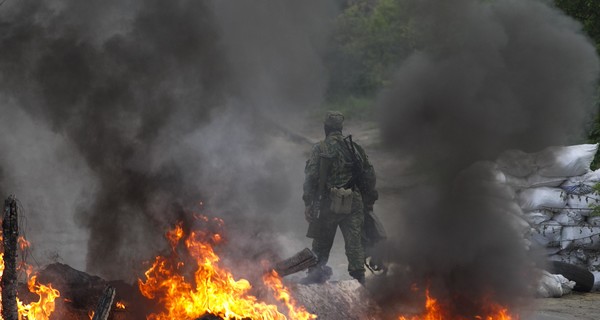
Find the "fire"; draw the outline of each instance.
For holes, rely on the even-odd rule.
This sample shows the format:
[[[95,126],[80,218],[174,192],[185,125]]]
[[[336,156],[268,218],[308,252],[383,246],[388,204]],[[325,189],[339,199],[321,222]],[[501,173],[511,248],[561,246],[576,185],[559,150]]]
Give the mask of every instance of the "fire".
[[[44,285],[37,282],[37,276],[33,275],[33,268],[28,265],[24,264],[20,266],[26,270],[28,287],[29,291],[39,296],[39,300],[26,304],[18,298],[17,299],[18,314],[19,320],[23,320],[27,319],[32,320],[49,320],[50,316],[55,311],[55,300],[60,296],[60,292],[52,287],[51,285]],[[23,237],[18,237],[18,245],[21,250],[24,250],[30,247],[30,243]],[[0,279],[2,276],[5,268],[3,258],[5,253],[0,253]],[[2,241],[2,237],[0,234],[0,242]],[[0,314],[0,320],[4,319]]]
[[[316,316],[309,313],[302,307],[297,307],[289,292],[276,273],[269,273],[264,276],[265,285],[273,291],[276,299],[285,305],[287,316],[279,310],[277,306],[260,301],[248,292],[252,287],[248,280],[242,279],[236,280],[229,271],[219,266],[219,258],[212,248],[223,240],[222,234],[203,231],[193,231],[186,237],[180,223],[174,229],[167,232],[166,236],[174,252],[169,257],[157,256],[153,264],[145,273],[145,280],[138,279],[139,289],[144,296],[150,299],[157,299],[165,309],[162,313],[149,315],[148,320],[194,319],[209,313],[225,319],[270,319],[274,320],[295,319],[301,320],[316,319]],[[176,248],[183,238],[187,253],[194,260],[188,267],[177,253]],[[222,221],[218,219],[211,220],[203,216],[197,218],[207,224],[222,226]],[[191,266],[193,272],[192,281],[188,281],[184,275]]]
[[[425,297],[426,298],[425,305],[425,312],[421,315],[408,317],[399,315],[398,320],[465,320],[469,319],[492,320],[519,320],[518,316],[512,316],[506,307],[505,308],[493,303],[486,304],[486,306],[482,309],[486,310],[485,315],[478,315],[468,318],[458,318],[455,316],[449,314],[440,304],[437,299],[431,297],[429,290],[426,290]]]
[[[46,286],[38,283],[37,281],[37,276],[32,276],[28,282],[28,287],[31,292],[36,294],[40,297],[37,302],[32,302],[29,304],[25,304],[17,299],[19,314],[19,319],[33,319],[37,320],[48,319],[55,309],[55,299],[60,296],[59,290],[53,289],[51,285]]]

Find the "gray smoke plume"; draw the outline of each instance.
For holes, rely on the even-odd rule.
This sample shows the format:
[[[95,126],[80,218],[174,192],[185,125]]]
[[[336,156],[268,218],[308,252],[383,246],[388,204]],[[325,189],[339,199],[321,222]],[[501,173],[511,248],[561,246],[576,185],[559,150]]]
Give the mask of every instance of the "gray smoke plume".
[[[32,146],[29,151],[48,161],[22,161],[4,154],[1,165],[9,174],[0,187],[2,191],[18,190],[27,200],[33,188],[46,205],[31,205],[30,220],[49,221],[56,228],[63,223],[77,230],[72,219],[87,233],[62,228],[65,233],[78,233],[79,246],[89,238],[85,260],[87,270],[111,278],[129,279],[145,260],[165,246],[162,234],[177,220],[190,221],[194,210],[224,217],[238,232],[231,233],[245,241],[231,241],[249,246],[248,239],[253,236],[252,245],[267,251],[275,247],[270,235],[257,236],[270,229],[268,224],[289,225],[289,218],[270,218],[285,214],[297,192],[294,188],[303,167],[300,152],[281,141],[281,128],[294,121],[289,115],[320,103],[326,81],[318,53],[325,40],[324,24],[336,10],[328,1],[285,2],[272,1],[250,4],[215,1],[74,1],[30,1],[6,2],[0,9],[0,74],[2,111],[16,115],[13,119],[4,118],[3,123],[17,122],[15,130],[2,126],[2,145],[24,158],[29,154],[21,143],[26,142]],[[35,228],[34,244],[46,240],[42,224]],[[33,183],[41,180],[44,187],[37,190]],[[67,171],[69,179],[56,177]]]
[[[482,1],[470,0],[432,1],[408,1],[412,10],[421,49],[410,56],[403,64],[379,103],[384,143],[402,156],[410,158],[413,164],[410,171],[427,178],[405,194],[404,206],[398,209],[394,232],[399,234],[392,249],[392,259],[399,266],[394,280],[378,284],[379,297],[387,306],[410,299],[410,284],[415,283],[421,290],[430,285],[433,295],[451,306],[453,315],[470,317],[482,311],[477,303],[487,299],[512,307],[519,306],[529,294],[535,278],[532,274],[532,263],[519,240],[520,235],[511,227],[506,208],[501,207],[484,189],[494,179],[486,175],[486,165],[471,165],[482,160],[494,160],[502,150],[515,148],[534,153],[547,146],[583,142],[585,125],[593,116],[593,97],[595,80],[600,69],[594,48],[583,34],[579,24],[545,2],[537,1]]]

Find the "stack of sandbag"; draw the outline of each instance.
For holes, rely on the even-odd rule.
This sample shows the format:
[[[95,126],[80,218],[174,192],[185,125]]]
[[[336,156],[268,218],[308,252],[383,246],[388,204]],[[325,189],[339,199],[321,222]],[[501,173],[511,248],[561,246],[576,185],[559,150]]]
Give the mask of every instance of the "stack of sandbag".
[[[600,205],[600,196],[593,187],[600,182],[600,170],[592,171],[590,165],[598,149],[598,144],[583,144],[574,146],[552,147],[536,153],[527,153],[515,150],[505,152],[496,160],[497,167],[504,175],[506,184],[512,187],[516,195],[515,200],[522,212],[523,219],[528,222],[531,228],[527,237],[533,244],[546,248],[553,253],[551,259],[587,267],[592,270],[600,270],[600,218],[592,215],[594,205]]]

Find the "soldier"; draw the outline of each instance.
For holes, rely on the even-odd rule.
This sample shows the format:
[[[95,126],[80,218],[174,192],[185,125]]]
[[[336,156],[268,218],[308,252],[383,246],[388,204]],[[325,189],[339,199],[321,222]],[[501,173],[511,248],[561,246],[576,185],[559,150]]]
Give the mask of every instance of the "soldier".
[[[365,212],[372,211],[373,205],[378,196],[375,187],[375,175],[373,167],[370,163],[364,150],[357,144],[352,141],[352,137],[343,137],[342,132],[344,116],[340,112],[330,111],[325,116],[324,127],[326,138],[313,146],[311,154],[306,164],[303,200],[305,204],[305,216],[310,225],[306,236],[313,239],[312,249],[319,259],[317,266],[309,269],[306,277],[300,281],[305,284],[326,282],[332,274],[331,269],[326,265],[328,260],[338,226],[341,230],[345,243],[345,251],[348,261],[348,274],[364,285],[365,271],[364,263],[365,255],[362,242],[364,217]]]

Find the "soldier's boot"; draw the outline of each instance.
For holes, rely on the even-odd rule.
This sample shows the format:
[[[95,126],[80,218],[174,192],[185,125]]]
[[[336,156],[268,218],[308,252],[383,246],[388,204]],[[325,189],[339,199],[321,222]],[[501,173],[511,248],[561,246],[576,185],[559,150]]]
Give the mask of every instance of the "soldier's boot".
[[[309,269],[306,277],[302,278],[299,282],[301,284],[313,284],[317,283],[320,284],[324,283],[331,278],[332,274],[332,269],[327,266],[317,266]]]
[[[365,285],[365,272],[361,270],[362,271],[353,271],[349,272],[350,276],[357,280],[361,285]]]

